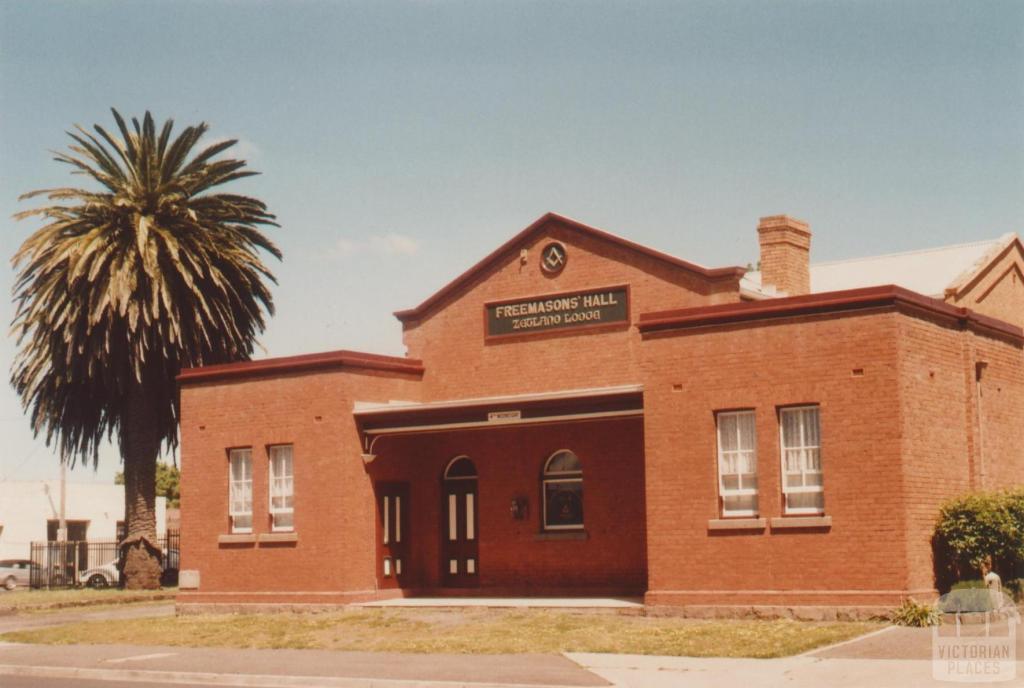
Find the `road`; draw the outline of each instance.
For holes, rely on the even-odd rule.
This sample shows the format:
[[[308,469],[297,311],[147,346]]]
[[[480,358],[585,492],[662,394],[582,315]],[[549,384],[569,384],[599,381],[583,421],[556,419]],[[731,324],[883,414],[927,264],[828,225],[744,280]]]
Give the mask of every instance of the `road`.
[[[30,676],[50,679],[73,678],[77,680],[116,681],[127,679],[139,681],[229,686],[320,686],[336,688],[375,686],[447,685],[451,688],[462,685],[487,686],[573,686],[581,688],[607,686],[608,682],[560,654],[478,655],[460,654],[410,654],[379,652],[344,652],[324,650],[199,648],[159,646],[105,645],[38,645],[0,644],[0,687],[12,676]]]
[[[109,688],[111,684],[109,681],[97,681],[77,679],[58,679],[35,677],[25,677],[3,676],[0,680],[0,685],[4,688]],[[129,688],[167,688],[168,684],[162,683],[125,681],[114,685]],[[209,684],[189,684],[195,688],[221,688],[223,687]]]

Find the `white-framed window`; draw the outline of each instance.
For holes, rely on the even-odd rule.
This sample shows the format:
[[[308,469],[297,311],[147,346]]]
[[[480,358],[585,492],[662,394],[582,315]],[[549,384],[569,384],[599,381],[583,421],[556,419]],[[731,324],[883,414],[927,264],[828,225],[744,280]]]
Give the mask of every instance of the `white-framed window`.
[[[270,471],[270,511],[273,531],[290,531],[294,529],[294,502],[293,449],[291,445],[278,445],[269,447]]]
[[[229,512],[231,532],[236,533],[251,533],[253,522],[252,462],[252,453],[250,448],[241,448],[229,450]]]
[[[570,450],[560,450],[551,455],[545,463],[542,482],[543,496],[543,526],[545,530],[579,530],[583,528],[583,483],[581,463],[577,456]]]
[[[722,516],[756,516],[758,512],[757,464],[755,414],[753,410],[721,412],[716,414],[718,441],[718,462],[719,490],[722,502]]]
[[[823,480],[820,447],[820,415],[818,405],[779,409],[782,464],[782,484],[785,501],[785,514],[819,514],[824,512]]]

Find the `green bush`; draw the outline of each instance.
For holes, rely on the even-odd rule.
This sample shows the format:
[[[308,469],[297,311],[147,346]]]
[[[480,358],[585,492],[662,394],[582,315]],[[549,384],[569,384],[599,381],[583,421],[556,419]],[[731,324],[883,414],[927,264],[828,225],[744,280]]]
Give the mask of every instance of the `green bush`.
[[[1024,573],[1024,489],[1009,491],[970,494],[950,500],[942,506],[933,539],[937,588],[947,591],[955,582],[978,577],[989,566],[999,574],[1004,581],[1009,581]]]
[[[926,627],[939,625],[941,621],[941,612],[930,604],[917,602],[914,598],[907,598],[891,614],[891,621],[897,625],[915,627]]]

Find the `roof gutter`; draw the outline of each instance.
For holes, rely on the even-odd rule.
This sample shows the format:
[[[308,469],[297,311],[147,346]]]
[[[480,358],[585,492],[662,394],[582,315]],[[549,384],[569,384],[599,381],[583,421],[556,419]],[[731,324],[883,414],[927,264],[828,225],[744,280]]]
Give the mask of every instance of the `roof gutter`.
[[[1007,322],[979,314],[966,308],[954,306],[895,285],[882,286],[739,303],[649,313],[640,315],[638,328],[642,334],[677,331],[724,324],[750,322],[816,314],[843,312],[882,307],[891,307],[935,316],[954,322],[960,327],[1012,340],[1019,344],[1024,343],[1024,330]]]
[[[243,378],[261,375],[303,372],[333,368],[352,368],[373,370],[420,376],[424,371],[424,366],[420,360],[343,350],[336,351],[222,364],[183,369],[176,379],[180,384],[237,378]]]

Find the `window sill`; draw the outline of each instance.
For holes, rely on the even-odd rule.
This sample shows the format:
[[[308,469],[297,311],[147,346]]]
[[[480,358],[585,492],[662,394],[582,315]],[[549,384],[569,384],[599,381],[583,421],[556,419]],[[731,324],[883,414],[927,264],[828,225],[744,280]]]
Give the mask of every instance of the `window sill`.
[[[218,535],[217,543],[221,545],[228,544],[254,544],[257,540],[257,535],[253,533],[233,533]]]
[[[708,531],[729,531],[752,530],[765,530],[767,523],[767,519],[763,518],[724,518],[720,519],[712,519],[708,521]]]
[[[815,529],[813,528],[827,529],[831,528],[832,522],[831,516],[823,516],[793,516],[772,518],[770,522],[772,530],[795,529]]]
[[[535,541],[555,541],[578,540],[588,540],[590,535],[584,530],[567,530],[563,531],[550,531],[538,533],[534,536]]]
[[[261,545],[265,543],[269,544],[274,543],[294,543],[298,541],[298,537],[297,532],[293,531],[277,531],[279,532],[263,533],[260,534],[258,540]]]

